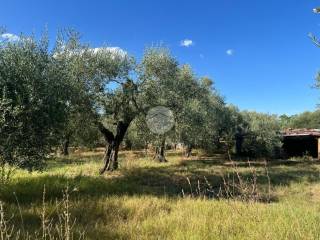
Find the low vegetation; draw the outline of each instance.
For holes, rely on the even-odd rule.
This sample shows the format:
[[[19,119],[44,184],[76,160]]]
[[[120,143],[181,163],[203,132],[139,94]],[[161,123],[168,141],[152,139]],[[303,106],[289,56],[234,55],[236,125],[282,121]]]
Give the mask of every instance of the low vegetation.
[[[232,162],[224,160],[224,155],[209,157],[198,155],[185,160],[183,153],[170,151],[167,154],[168,163],[160,163],[152,161],[152,157],[140,151],[120,151],[120,170],[104,176],[98,174],[102,152],[97,150],[93,152],[83,152],[73,153],[69,158],[58,158],[49,162],[47,171],[30,173],[23,170],[17,170],[11,181],[1,187],[0,196],[2,203],[2,212],[7,220],[7,229],[14,226],[13,237],[18,231],[21,238],[25,240],[28,232],[30,239],[36,239],[34,232],[38,233],[38,239],[49,239],[49,234],[43,238],[43,212],[45,212],[46,223],[51,225],[50,236],[60,239],[187,239],[217,239],[318,239],[320,230],[319,220],[320,182],[318,162],[299,159],[272,162],[258,161],[251,162],[243,161]],[[255,187],[255,192],[251,195],[231,190],[232,186],[239,187],[237,174],[246,186],[238,189],[251,190]],[[64,216],[69,216],[70,233],[68,238],[58,238],[66,233]],[[212,190],[226,193],[226,181],[229,187],[229,194],[211,194]],[[4,228],[3,222],[0,228],[3,235]]]

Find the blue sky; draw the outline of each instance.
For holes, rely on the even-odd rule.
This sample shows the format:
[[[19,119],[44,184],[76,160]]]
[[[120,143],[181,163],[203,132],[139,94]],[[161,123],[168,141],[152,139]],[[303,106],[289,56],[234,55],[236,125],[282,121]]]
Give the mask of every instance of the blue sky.
[[[312,44],[307,33],[312,32],[320,36],[320,15],[313,14],[312,9],[320,5],[320,0],[249,0],[175,1],[171,0],[154,1],[140,0],[132,1],[126,0],[100,1],[96,0],[86,1],[62,1],[58,0],[34,1],[0,0],[0,25],[5,26],[8,32],[15,34],[24,33],[31,33],[40,34],[46,25],[49,30],[50,38],[54,38],[58,28],[73,27],[82,33],[84,41],[88,42],[96,47],[106,44],[110,46],[120,47],[139,58],[146,46],[162,43],[168,46],[181,63],[191,64],[198,76],[206,75],[214,79],[216,86],[228,103],[236,104],[240,109],[245,109],[278,114],[293,114],[308,110],[314,110],[320,101],[320,90],[311,89],[316,72],[320,69],[320,50]]]

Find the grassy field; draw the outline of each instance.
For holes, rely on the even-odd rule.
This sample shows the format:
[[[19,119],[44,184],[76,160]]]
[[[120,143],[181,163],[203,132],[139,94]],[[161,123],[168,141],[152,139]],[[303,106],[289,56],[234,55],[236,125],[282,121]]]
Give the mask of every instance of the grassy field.
[[[48,163],[47,171],[30,173],[18,170],[12,180],[0,189],[0,198],[4,203],[4,212],[13,226],[25,236],[28,231],[32,235],[36,230],[41,236],[41,215],[45,212],[47,221],[55,225],[64,219],[66,202],[75,240],[79,237],[78,232],[84,232],[84,239],[320,239],[320,166],[318,161],[275,161],[267,164],[267,172],[263,162],[251,162],[250,166],[245,162],[238,162],[237,168],[218,155],[210,158],[195,156],[185,161],[180,153],[168,152],[168,163],[157,163],[146,157],[140,152],[120,152],[120,170],[100,176],[98,171],[101,164],[102,152],[84,152],[73,154],[67,159],[58,158]],[[213,194],[227,186],[224,182],[234,182],[238,180],[237,173],[251,192],[252,185],[255,189],[254,196],[259,195],[257,199],[248,198],[240,200],[242,193],[231,189],[229,193]],[[67,201],[62,199],[65,189],[69,188]]]

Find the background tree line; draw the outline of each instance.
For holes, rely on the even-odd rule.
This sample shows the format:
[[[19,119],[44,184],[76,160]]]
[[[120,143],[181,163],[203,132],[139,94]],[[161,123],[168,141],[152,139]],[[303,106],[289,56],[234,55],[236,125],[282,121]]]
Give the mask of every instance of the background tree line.
[[[67,156],[69,146],[105,147],[104,163],[100,173],[118,168],[118,152],[120,147],[143,150],[153,145],[156,149],[154,159],[166,162],[165,153],[166,146],[180,144],[185,147],[186,156],[190,156],[193,148],[202,149],[208,153],[227,150],[242,156],[259,157],[277,157],[281,144],[281,129],[288,127],[318,127],[318,111],[290,117],[242,111],[231,105],[227,105],[224,99],[216,89],[212,80],[206,77],[198,77],[189,65],[180,64],[166,47],[154,47],[146,49],[140,61],[118,48],[103,47],[95,48],[81,42],[79,34],[73,31],[64,31],[59,33],[55,42],[51,45],[45,33],[39,41],[33,36],[22,36],[16,41],[1,41],[0,48],[0,161],[2,166],[7,164],[31,170],[43,168],[45,162],[58,148]],[[149,131],[145,121],[147,111],[156,106],[165,106],[173,112],[175,125],[168,133],[158,136]]]

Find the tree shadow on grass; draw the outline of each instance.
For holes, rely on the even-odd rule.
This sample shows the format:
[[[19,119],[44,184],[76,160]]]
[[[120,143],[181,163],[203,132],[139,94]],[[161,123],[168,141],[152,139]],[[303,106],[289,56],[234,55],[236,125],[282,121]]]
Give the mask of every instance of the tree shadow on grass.
[[[199,160],[192,160],[182,161],[179,166],[189,166],[188,171],[195,173],[200,173],[205,169],[209,167],[222,167],[226,171],[231,170],[235,170],[235,166],[237,168],[241,176],[246,177],[250,176],[252,173],[252,168],[256,171],[258,175],[265,175],[267,169],[271,183],[275,186],[282,185],[288,185],[295,182],[299,182],[303,179],[307,182],[320,182],[320,161],[312,161],[304,160],[306,161],[286,160],[275,160],[266,162],[257,160],[258,161],[236,161],[232,162],[224,160],[201,159]],[[259,183],[266,183],[267,178],[261,178]]]
[[[230,177],[235,176],[230,163],[216,159],[202,159],[198,160],[185,160],[175,165],[163,164],[152,167],[134,167],[130,169],[121,169],[119,175],[110,177],[100,176],[85,176],[80,174],[74,177],[63,175],[49,175],[45,174],[37,176],[17,178],[4,188],[0,189],[0,199],[10,204],[16,204],[17,198],[23,210],[22,214],[25,221],[26,230],[35,229],[40,225],[40,218],[31,210],[33,206],[41,206],[44,185],[46,189],[46,202],[53,205],[56,200],[61,200],[63,191],[68,185],[72,204],[72,216],[77,219],[77,227],[88,227],[88,223],[92,224],[98,221],[105,227],[89,231],[89,239],[127,239],[126,233],[114,227],[120,221],[125,221],[131,217],[132,211],[123,204],[123,200],[115,198],[119,196],[140,196],[144,195],[173,198],[181,196],[183,188],[185,193],[190,193],[198,188],[198,180],[204,184],[204,176],[213,188],[218,188],[223,184],[222,173],[226,176],[229,171]],[[273,162],[267,165],[272,188],[281,185],[289,185],[303,180],[311,183],[320,182],[318,162]],[[268,179],[265,175],[264,162],[251,163],[251,167],[255,167],[258,176],[257,180],[259,186],[268,186]],[[239,173],[243,179],[249,179],[253,176],[249,164],[245,162],[238,162]],[[13,221],[18,227],[20,222],[19,212],[15,209]],[[97,204],[103,197],[116,197],[110,200]],[[275,197],[272,201],[278,201]]]
[[[131,235],[116,226],[134,217],[132,209],[124,204],[125,203],[125,199],[112,198],[104,201],[96,201],[96,199],[82,196],[81,200],[74,197],[74,193],[70,191],[69,208],[70,225],[73,236],[73,239],[129,239]],[[37,239],[42,233],[42,207],[44,207],[45,205],[47,225],[50,221],[52,228],[48,228],[47,231],[50,232],[50,238],[55,237],[54,239],[61,239],[61,235],[57,236],[57,232],[65,227],[65,222],[61,221],[61,217],[65,210],[65,209],[60,198],[59,201],[53,202],[54,201],[46,202],[44,206],[42,203],[33,202],[29,205],[19,205],[15,202],[11,204],[9,208],[5,204],[5,212],[11,215],[8,223],[7,221],[8,226],[14,226],[14,232],[20,231],[22,240],[28,232],[28,239]],[[84,233],[85,238],[80,238],[78,233]]]
[[[17,197],[22,205],[42,201],[42,197],[44,185],[46,189],[46,197],[47,201],[52,201],[61,198],[63,189],[68,186],[72,193],[72,197],[78,199],[90,197],[91,198],[97,198],[116,195],[118,196],[125,195],[144,195],[163,196],[175,198],[181,196],[182,192],[189,193],[194,189],[199,188],[199,183],[205,188],[210,184],[213,189],[219,189],[223,184],[223,174],[226,178],[229,172],[229,178],[233,178],[236,174],[235,169],[229,164],[225,162],[213,160],[187,160],[175,165],[159,165],[159,167],[134,167],[131,169],[122,169],[118,176],[107,178],[103,176],[85,176],[80,174],[73,177],[64,175],[41,175],[34,177],[28,177],[18,178],[0,190],[0,199],[6,202],[15,202]],[[255,166],[255,171],[257,175],[257,183],[265,188],[270,182],[272,187],[287,185],[303,180],[309,182],[320,182],[318,163],[309,163],[304,162],[297,164],[271,164],[268,168],[268,172],[269,180],[266,174],[264,165],[251,163],[251,167],[246,163],[238,163],[239,174],[242,179],[250,181],[252,178],[252,167]]]

